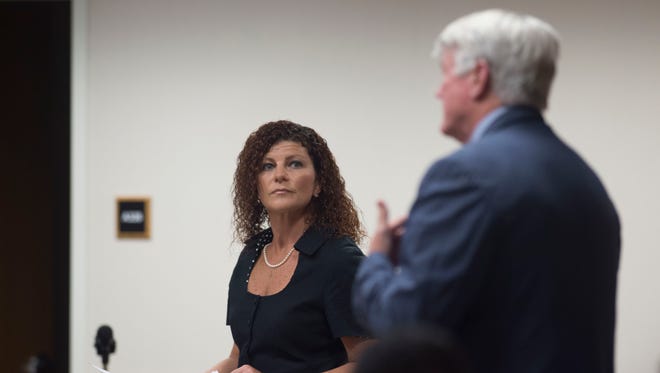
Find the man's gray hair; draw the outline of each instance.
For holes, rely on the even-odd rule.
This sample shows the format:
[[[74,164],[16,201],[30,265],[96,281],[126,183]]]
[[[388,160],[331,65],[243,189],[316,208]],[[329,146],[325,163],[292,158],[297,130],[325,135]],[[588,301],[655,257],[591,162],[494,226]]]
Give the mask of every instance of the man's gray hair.
[[[478,60],[485,60],[489,67],[492,87],[493,91],[505,105],[518,104],[531,105],[541,110],[546,108],[549,93],[556,69],[556,63],[559,53],[559,35],[552,26],[535,17],[496,9],[491,9],[470,14],[462,17],[447,25],[438,37],[432,55],[439,60],[444,50],[454,51],[454,73],[458,75],[466,73],[475,67]]]

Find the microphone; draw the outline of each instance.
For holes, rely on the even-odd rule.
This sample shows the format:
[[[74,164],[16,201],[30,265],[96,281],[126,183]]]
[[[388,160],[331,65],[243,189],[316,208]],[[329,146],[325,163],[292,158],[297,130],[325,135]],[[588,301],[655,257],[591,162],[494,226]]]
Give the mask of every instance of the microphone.
[[[102,361],[104,370],[107,370],[107,366],[109,359],[109,354],[114,353],[116,348],[116,343],[113,337],[113,333],[111,327],[106,325],[101,325],[98,329],[96,334],[94,347],[95,347],[98,355],[102,357]]]

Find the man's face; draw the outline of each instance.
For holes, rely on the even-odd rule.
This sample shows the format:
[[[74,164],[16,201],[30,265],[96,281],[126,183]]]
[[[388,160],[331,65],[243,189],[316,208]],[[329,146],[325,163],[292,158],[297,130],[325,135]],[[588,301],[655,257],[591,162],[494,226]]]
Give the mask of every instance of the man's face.
[[[455,63],[453,50],[449,49],[443,52],[441,61],[442,81],[436,95],[436,97],[443,102],[443,120],[440,129],[445,134],[453,137],[462,142],[466,142],[469,138],[470,124],[469,120],[472,101],[470,94],[469,73],[460,75],[454,75],[454,67]]]

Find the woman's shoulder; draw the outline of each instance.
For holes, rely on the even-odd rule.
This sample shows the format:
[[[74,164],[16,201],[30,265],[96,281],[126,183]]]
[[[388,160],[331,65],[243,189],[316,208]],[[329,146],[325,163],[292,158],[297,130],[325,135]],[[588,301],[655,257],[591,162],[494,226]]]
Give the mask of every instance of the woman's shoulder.
[[[338,237],[333,237],[329,238],[326,244],[327,246],[336,248],[339,252],[347,254],[354,253],[363,253],[355,241],[351,237],[345,236],[340,236]]]
[[[335,291],[338,287],[348,291],[359,266],[365,256],[354,240],[349,237],[333,237],[327,241],[320,251],[319,259],[317,262],[321,268],[319,272],[326,282],[325,289],[331,292]]]
[[[330,237],[322,247],[319,254],[320,254],[321,259],[330,263],[335,263],[339,265],[344,265],[348,262],[360,261],[365,255],[352,238],[345,236],[340,236],[338,237]]]

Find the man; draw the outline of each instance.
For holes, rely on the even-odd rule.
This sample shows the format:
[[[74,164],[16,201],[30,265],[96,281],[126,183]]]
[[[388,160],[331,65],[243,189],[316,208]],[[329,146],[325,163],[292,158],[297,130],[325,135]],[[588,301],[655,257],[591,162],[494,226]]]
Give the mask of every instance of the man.
[[[441,131],[465,144],[461,149],[432,165],[423,179],[408,218],[389,223],[385,203],[379,202],[379,222],[370,244],[370,255],[359,267],[353,291],[353,303],[357,314],[377,336],[407,324],[430,322],[450,330],[467,351],[475,372],[612,372],[616,288],[620,243],[618,215],[601,182],[587,164],[552,132],[542,117],[555,71],[559,48],[558,35],[551,26],[536,18],[498,10],[487,10],[462,17],[448,25],[438,38],[434,54],[440,61],[444,80],[436,96],[443,102],[444,118]]]

